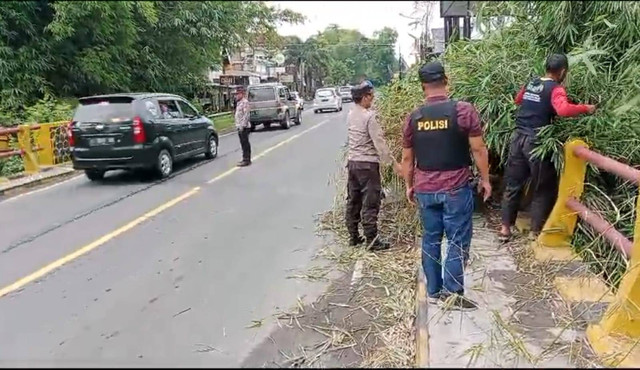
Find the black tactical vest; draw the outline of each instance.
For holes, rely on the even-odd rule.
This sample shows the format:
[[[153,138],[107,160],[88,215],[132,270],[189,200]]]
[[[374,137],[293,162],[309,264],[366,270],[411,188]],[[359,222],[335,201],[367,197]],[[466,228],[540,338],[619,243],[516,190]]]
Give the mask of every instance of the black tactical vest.
[[[534,134],[540,128],[551,124],[556,114],[551,101],[552,91],[559,84],[551,80],[542,80],[538,77],[529,82],[525,88],[525,92],[523,98],[516,116],[516,127],[522,132]]]
[[[423,106],[414,111],[409,121],[413,131],[413,147],[417,168],[424,171],[446,171],[460,169],[471,165],[470,149],[468,136],[461,132],[457,123],[457,111],[456,107],[457,101],[451,100],[444,102]]]

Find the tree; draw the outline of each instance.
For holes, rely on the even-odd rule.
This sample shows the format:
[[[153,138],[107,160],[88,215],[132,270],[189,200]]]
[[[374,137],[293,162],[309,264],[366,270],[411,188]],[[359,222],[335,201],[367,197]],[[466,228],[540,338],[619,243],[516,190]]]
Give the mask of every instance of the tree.
[[[360,76],[366,75],[375,85],[381,85],[389,82],[398,67],[398,62],[395,57],[394,48],[397,38],[397,31],[387,28],[383,29],[375,33],[373,38],[368,38],[355,30],[344,29],[334,24],[303,42],[297,37],[287,37],[285,43],[285,53],[288,63],[301,64],[294,61],[298,60],[303,61],[306,67],[307,86],[313,86],[313,81],[318,82],[323,81],[328,84],[333,85],[350,83],[355,84],[359,82]]]
[[[303,17],[295,12],[274,8],[261,1],[157,1],[69,2],[40,0],[4,3],[0,10],[0,110],[20,111],[25,104],[33,103],[47,92],[59,96],[78,96],[123,91],[162,91],[186,94],[204,84],[207,70],[213,65],[219,64],[224,51],[254,43],[259,37],[274,45],[281,41],[275,30],[279,22],[303,22]]]

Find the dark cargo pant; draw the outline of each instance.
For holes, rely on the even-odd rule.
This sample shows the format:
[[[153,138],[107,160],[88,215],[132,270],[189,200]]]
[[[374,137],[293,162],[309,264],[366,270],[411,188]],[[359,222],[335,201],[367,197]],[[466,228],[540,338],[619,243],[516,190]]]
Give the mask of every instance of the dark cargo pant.
[[[240,128],[242,129],[238,129],[238,132],[241,146],[242,150],[242,160],[245,162],[250,162],[251,160],[251,147],[249,139],[250,132],[250,128]]]
[[[509,151],[509,155],[505,172],[505,180],[506,184],[503,196],[502,207],[502,220],[503,224],[511,226],[515,223],[520,202],[522,191],[528,179],[531,178],[531,190],[533,195],[531,205],[531,231],[536,232],[541,231],[556,201],[558,189],[558,180],[556,170],[550,159],[532,159],[531,151],[535,148],[536,135],[516,131],[512,136]]]
[[[364,235],[367,240],[374,240],[378,232],[377,223],[381,200],[382,190],[379,164],[374,162],[369,162],[349,161],[347,166],[348,170],[348,182],[346,214],[346,223],[350,236],[355,237],[359,235],[358,228],[359,221],[362,221]]]

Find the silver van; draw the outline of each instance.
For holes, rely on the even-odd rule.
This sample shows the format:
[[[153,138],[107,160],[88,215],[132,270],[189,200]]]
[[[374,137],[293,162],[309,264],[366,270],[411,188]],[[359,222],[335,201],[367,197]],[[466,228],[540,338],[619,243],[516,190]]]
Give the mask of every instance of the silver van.
[[[272,123],[278,123],[284,129],[289,129],[293,123],[300,126],[302,110],[297,109],[298,102],[296,98],[292,95],[287,87],[279,83],[266,83],[264,84],[250,85],[247,89],[248,99],[251,111],[250,116],[250,120],[252,131],[258,125],[262,124],[265,128],[269,128]]]

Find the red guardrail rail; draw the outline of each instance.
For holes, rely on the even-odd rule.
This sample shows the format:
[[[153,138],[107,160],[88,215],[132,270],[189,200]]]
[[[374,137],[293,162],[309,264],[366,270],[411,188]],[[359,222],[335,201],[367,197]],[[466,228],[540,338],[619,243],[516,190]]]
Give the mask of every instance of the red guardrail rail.
[[[631,357],[638,359],[640,354],[631,356],[640,338],[640,195],[636,199],[636,215],[633,241],[629,240],[598,214],[592,211],[579,201],[583,192],[587,163],[591,163],[600,169],[616,175],[636,185],[640,185],[640,171],[589,149],[587,144],[580,140],[571,140],[565,144],[565,165],[560,181],[557,201],[551,214],[545,225],[543,232],[538,239],[538,245],[552,249],[566,248],[570,246],[578,217],[599,233],[622,253],[628,263],[627,268],[618,288],[615,298],[599,323],[590,325],[587,331],[587,337],[593,349],[599,357],[613,366],[623,363]]]

